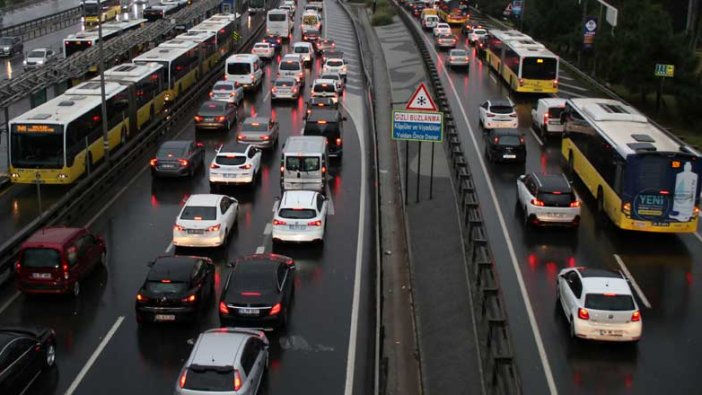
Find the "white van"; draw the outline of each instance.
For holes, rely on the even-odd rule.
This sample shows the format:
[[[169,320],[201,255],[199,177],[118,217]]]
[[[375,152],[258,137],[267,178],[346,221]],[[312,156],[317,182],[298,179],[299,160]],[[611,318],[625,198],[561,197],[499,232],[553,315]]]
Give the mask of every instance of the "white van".
[[[262,86],[263,72],[261,59],[257,55],[249,54],[235,54],[226,59],[225,76],[226,80],[235,82],[241,85],[246,89],[251,89]]]
[[[327,142],[325,137],[321,136],[291,136],[286,139],[281,157],[281,188],[283,191],[292,190],[311,190],[324,193],[327,181],[327,167],[328,161]]]
[[[440,21],[438,15],[432,14],[428,14],[423,17],[422,24],[425,30],[433,30],[433,29]]]
[[[322,29],[321,19],[318,13],[312,10],[308,10],[302,15],[301,30],[303,34],[306,33],[313,32],[321,34],[321,27]]]
[[[301,58],[306,66],[311,67],[313,60],[314,62],[315,53],[313,45],[309,42],[303,42],[296,42],[293,44],[292,53],[300,55]]]
[[[293,25],[293,24],[288,11],[283,9],[273,9],[268,11],[266,21],[266,31],[268,35],[278,35],[284,40],[289,38]]]
[[[288,77],[293,78],[300,82],[302,82],[305,78],[303,62],[299,54],[286,54],[281,60],[278,66],[278,70],[277,77]]]
[[[319,78],[314,80],[311,91],[311,97],[328,97],[332,99],[334,103],[338,103],[339,95],[336,81],[331,79],[323,79]]]

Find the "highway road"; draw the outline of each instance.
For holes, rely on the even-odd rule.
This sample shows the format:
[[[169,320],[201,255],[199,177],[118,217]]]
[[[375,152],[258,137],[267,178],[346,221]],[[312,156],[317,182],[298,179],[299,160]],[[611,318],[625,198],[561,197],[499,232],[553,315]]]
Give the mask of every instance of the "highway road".
[[[0,300],[0,323],[45,324],[56,329],[58,340],[57,369],[50,374],[42,375],[27,394],[57,394],[66,392],[79,394],[114,393],[154,394],[170,393],[174,387],[180,367],[190,351],[190,345],[200,331],[220,325],[214,301],[206,318],[192,325],[156,325],[138,328],[133,311],[135,295],[148,269],[146,263],[158,255],[172,253],[171,228],[181,205],[190,194],[209,192],[206,172],[198,172],[193,179],[154,180],[149,173],[146,156],[127,173],[124,180],[76,224],[89,226],[106,237],[110,256],[107,268],[97,272],[86,281],[79,298],[27,298],[6,287]],[[288,331],[271,336],[272,359],[264,393],[287,393],[368,394],[372,383],[372,344],[369,299],[369,272],[373,237],[369,200],[372,190],[366,179],[365,119],[355,41],[346,39],[352,32],[350,23],[336,4],[326,4],[326,23],[339,27],[331,35],[350,60],[349,87],[343,97],[345,121],[343,162],[332,167],[328,190],[333,206],[323,247],[287,246],[274,251],[292,256],[297,260],[296,298]],[[239,230],[232,235],[226,248],[215,250],[188,250],[184,252],[210,255],[217,267],[216,283],[219,288],[226,273],[225,263],[240,255],[271,250],[270,229],[274,204],[279,195],[279,153],[282,143],[273,152],[265,154],[261,181],[253,188],[232,188],[225,191],[240,200]],[[273,114],[281,126],[281,143],[287,136],[301,133],[304,99],[288,104],[270,104],[270,82],[276,71],[276,64],[267,65],[264,89],[246,97],[240,116]],[[177,129],[173,138],[195,138],[206,143],[207,161],[211,160],[216,146],[226,139],[234,139],[235,133],[196,132],[190,120]],[[306,76],[307,85],[320,65],[318,61]]]
[[[454,72],[443,67],[447,54],[436,52],[430,32],[423,36],[439,70],[476,185],[504,295],[514,340],[520,375],[525,392],[531,394],[556,393],[566,394],[627,393],[647,394],[699,392],[696,373],[702,370],[702,362],[698,357],[702,349],[697,332],[702,323],[702,295],[695,286],[702,281],[702,273],[697,268],[702,262],[702,238],[699,233],[682,235],[657,235],[621,232],[595,219],[595,202],[578,182],[574,185],[585,201],[581,226],[575,231],[526,229],[516,211],[515,179],[526,171],[561,172],[560,140],[542,141],[531,129],[530,111],[536,100],[535,96],[511,95],[518,107],[520,128],[527,137],[527,161],[525,165],[491,164],[484,159],[482,131],[478,125],[478,106],[486,99],[504,97],[510,94],[505,84],[477,56],[471,58],[470,73]],[[629,271],[638,287],[637,300],[642,309],[644,333],[639,345],[599,344],[570,341],[566,321],[555,308],[556,278],[559,269],[576,265]],[[591,94],[566,73],[561,85],[563,97],[584,96]],[[461,35],[459,45],[472,51]]]
[[[43,1],[32,2],[15,8],[11,10],[3,10],[3,20],[0,27],[10,26],[15,25],[33,20],[41,16],[46,16],[64,11],[78,6],[81,4],[81,0],[41,0]]]

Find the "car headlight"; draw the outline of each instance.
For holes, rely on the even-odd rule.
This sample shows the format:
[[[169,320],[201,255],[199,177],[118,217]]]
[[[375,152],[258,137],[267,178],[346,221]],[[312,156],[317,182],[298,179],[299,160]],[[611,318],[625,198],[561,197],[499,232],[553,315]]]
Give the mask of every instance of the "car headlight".
[[[44,62],[44,60],[39,60],[35,62],[39,65],[42,65]]]
[[[24,66],[28,65],[27,64],[27,60],[24,60],[23,63]]]

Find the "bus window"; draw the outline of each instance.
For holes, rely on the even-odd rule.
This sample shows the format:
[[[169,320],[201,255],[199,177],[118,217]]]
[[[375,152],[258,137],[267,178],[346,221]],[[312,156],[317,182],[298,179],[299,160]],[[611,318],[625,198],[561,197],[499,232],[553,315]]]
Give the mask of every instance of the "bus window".
[[[557,61],[553,58],[547,58],[525,57],[522,62],[522,71],[521,78],[527,79],[548,80],[557,78]]]

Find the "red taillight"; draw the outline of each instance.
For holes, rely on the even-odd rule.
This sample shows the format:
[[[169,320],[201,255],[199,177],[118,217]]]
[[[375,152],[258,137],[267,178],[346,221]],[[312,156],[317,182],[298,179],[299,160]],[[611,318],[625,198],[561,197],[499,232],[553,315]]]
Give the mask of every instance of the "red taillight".
[[[218,232],[220,229],[221,225],[219,224],[218,224],[207,228],[206,231],[211,232]]]
[[[336,140],[336,144],[337,146],[341,146],[342,144],[342,140],[341,138],[337,138]]]
[[[196,300],[196,294],[195,296],[194,294],[182,299],[182,302],[189,303],[194,303]]]
[[[189,161],[186,159],[179,159],[179,163],[181,166],[182,167],[188,167],[189,165]]]
[[[583,308],[579,308],[578,311],[578,317],[583,320],[589,320],[589,313],[587,309]]]
[[[241,169],[245,169],[247,170],[252,168],[252,165],[250,164],[245,164],[238,167]]]
[[[641,315],[639,310],[637,310],[632,313],[631,320],[633,322],[637,322],[641,320]]]
[[[532,199],[531,202],[532,205],[542,207],[544,206],[544,202],[540,200],[536,199]]]
[[[226,118],[225,116],[217,116],[215,119],[216,122],[224,122]]]
[[[21,265],[19,261],[17,263],[16,261],[15,268],[17,273],[19,273],[21,269]]]
[[[525,138],[522,136],[520,136],[519,139],[521,145],[524,145],[525,143]]]
[[[254,74],[253,73],[248,76],[251,78],[252,81],[254,78]]]
[[[500,138],[498,137],[494,137],[493,139],[493,143],[496,144],[498,144],[500,140]]]
[[[234,390],[237,391],[241,388],[242,382],[240,374],[238,370],[235,370],[234,385]]]
[[[322,221],[320,220],[314,220],[316,221],[311,221],[306,225],[311,226],[320,226],[322,225]]]
[[[139,292],[136,297],[136,300],[139,302],[143,302],[147,300],[148,299],[141,294]]]
[[[276,93],[277,91],[277,87],[274,87],[271,89],[272,93]]]
[[[487,113],[486,116],[491,118],[496,116],[495,114],[491,113]]]
[[[282,220],[274,219],[273,221],[273,225],[275,226],[280,225],[284,225],[288,224],[286,222]]]
[[[282,304],[278,303],[274,305],[269,313],[269,315],[276,315],[280,313],[281,309],[281,305]]]
[[[281,174],[284,173],[285,168],[283,167],[285,166],[280,166],[280,170]]]
[[[519,86],[521,86],[519,87],[524,86],[524,79],[519,79]]]
[[[237,137],[238,140],[242,140],[246,138],[246,136],[242,134],[239,134]]]
[[[179,384],[180,388],[184,388],[186,382],[187,370],[186,368],[182,373],[179,379]]]
[[[158,160],[155,158],[154,158],[150,160],[150,166],[152,167],[156,167],[158,163]]]
[[[213,97],[214,95],[213,91],[212,93],[211,91],[209,94],[209,97]]]
[[[548,124],[549,116],[548,112],[547,114],[546,112],[543,117],[543,123],[544,125]]]
[[[210,166],[211,169],[217,169],[221,167],[218,164],[214,163],[213,162]]]
[[[262,135],[260,138],[262,140],[267,141],[271,138],[267,135]]]
[[[570,207],[571,207],[575,208],[580,207],[580,201],[576,200],[577,201],[573,201],[570,203]]]
[[[324,175],[327,171],[327,170],[326,166],[323,166],[322,168],[322,172]]]
[[[228,308],[224,302],[220,302],[219,307],[219,312],[222,314],[228,314],[229,312]]]
[[[64,273],[68,273],[69,269],[69,266],[67,264],[63,264],[62,267],[62,269]]]
[[[176,224],[175,226],[174,224],[174,230],[181,231],[181,232],[185,230],[186,229],[182,226]]]
[[[202,116],[196,115],[194,118],[195,121],[198,122],[202,122],[204,118]]]

